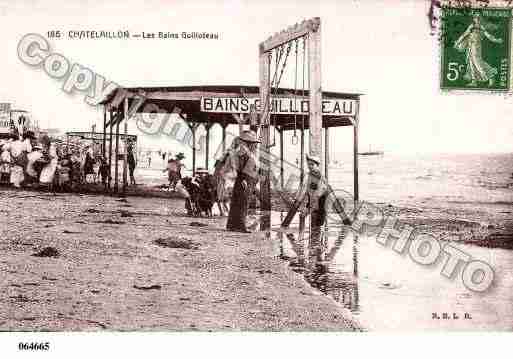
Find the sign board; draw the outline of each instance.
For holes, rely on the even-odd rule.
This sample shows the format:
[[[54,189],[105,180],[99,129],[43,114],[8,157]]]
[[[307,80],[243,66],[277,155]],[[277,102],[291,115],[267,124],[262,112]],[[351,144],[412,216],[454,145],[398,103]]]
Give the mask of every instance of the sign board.
[[[9,133],[10,131],[10,116],[11,104],[9,103],[0,103],[0,133]]]
[[[250,113],[250,107],[255,106],[257,112],[260,112],[260,101],[259,97],[202,97],[200,105],[202,112],[225,113],[233,113],[237,114],[244,113]],[[284,97],[273,97],[271,103],[271,114],[294,115],[309,115],[309,100],[304,98]],[[356,100],[348,99],[326,99],[322,101],[322,114],[325,116],[355,116],[356,110]]]

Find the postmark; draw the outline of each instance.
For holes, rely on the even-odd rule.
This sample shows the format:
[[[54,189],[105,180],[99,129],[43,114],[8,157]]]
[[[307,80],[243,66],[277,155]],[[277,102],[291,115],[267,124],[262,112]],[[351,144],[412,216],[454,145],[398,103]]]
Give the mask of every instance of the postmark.
[[[481,90],[505,92],[511,91],[511,18],[512,10],[508,8],[476,8],[442,7],[442,18],[441,68],[440,85],[442,90]]]

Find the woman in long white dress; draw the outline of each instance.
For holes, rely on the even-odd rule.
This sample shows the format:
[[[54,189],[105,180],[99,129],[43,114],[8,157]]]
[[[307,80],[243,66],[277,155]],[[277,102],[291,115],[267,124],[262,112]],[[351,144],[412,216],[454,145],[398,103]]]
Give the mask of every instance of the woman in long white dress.
[[[483,59],[482,48],[482,41],[485,37],[493,43],[502,43],[502,39],[495,37],[488,32],[486,26],[481,21],[479,14],[473,17],[472,22],[461,36],[457,40],[454,45],[455,48],[460,51],[465,51],[466,59],[466,71],[464,75],[464,79],[470,82],[470,86],[476,86],[478,82],[488,82],[490,86],[492,86],[498,70],[490,65]],[[489,24],[488,27],[492,27],[494,25]]]
[[[47,153],[50,161],[42,168],[39,180],[41,184],[48,185],[52,185],[55,175],[58,163],[58,159],[56,147],[54,143],[48,143]]]
[[[12,142],[12,139],[10,139],[1,144],[0,165],[0,183],[8,183],[10,178],[11,166],[11,155],[9,151],[9,147],[11,142]]]
[[[31,140],[35,139],[33,133],[27,132],[23,137],[23,139],[18,139],[14,141],[9,144],[9,149],[11,156],[12,160],[12,164],[10,177],[10,181],[16,188],[20,188],[22,183],[25,178],[24,172],[27,164],[27,154],[32,152],[32,147]]]

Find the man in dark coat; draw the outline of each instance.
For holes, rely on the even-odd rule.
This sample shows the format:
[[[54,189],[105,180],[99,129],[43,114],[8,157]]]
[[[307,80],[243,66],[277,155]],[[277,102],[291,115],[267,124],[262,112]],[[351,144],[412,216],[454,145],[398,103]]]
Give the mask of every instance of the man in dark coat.
[[[127,149],[127,160],[128,164],[129,174],[131,185],[136,185],[136,182],[134,176],[134,172],[136,165],[136,161],[134,153],[133,145],[131,144],[130,144]]]
[[[246,233],[250,233],[246,226],[246,220],[248,209],[250,192],[252,193],[258,179],[257,163],[255,158],[258,141],[255,131],[244,131],[240,137],[240,146],[234,154],[233,162],[237,175],[234,185],[232,194],[228,219],[227,224],[227,230]]]

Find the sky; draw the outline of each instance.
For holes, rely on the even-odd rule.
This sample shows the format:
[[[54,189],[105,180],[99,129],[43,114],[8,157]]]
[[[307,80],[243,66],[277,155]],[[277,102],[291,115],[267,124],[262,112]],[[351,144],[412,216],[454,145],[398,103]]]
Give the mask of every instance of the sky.
[[[363,93],[360,109],[360,148],[370,147],[392,153],[414,154],[429,153],[470,153],[513,152],[513,96],[485,93],[442,93],[439,88],[439,39],[431,35],[427,15],[429,4],[428,0],[306,1],[129,1],[49,1],[20,0],[16,1],[0,1],[0,43],[5,51],[0,60],[0,102],[12,102],[14,107],[26,109],[44,127],[57,127],[66,130],[88,130],[93,123],[101,124],[102,110],[84,103],[84,93],[66,94],[61,89],[63,82],[50,77],[39,67],[31,67],[21,62],[17,55],[17,44],[27,32],[46,35],[48,31],[59,30],[65,34],[72,30],[127,30],[133,33],[166,31],[173,32],[191,31],[220,33],[220,40],[133,39],[123,40],[97,39],[49,39],[51,50],[63,55],[71,62],[86,66],[108,79],[124,86],[237,85],[258,85],[258,44],[274,33],[303,20],[319,16],[322,22],[322,90],[358,93]],[[350,128],[339,128],[331,132],[332,153],[352,151],[352,132]],[[132,125],[129,132],[140,135],[141,142],[151,147],[175,146],[168,138],[143,137]],[[293,66],[289,66],[283,84],[292,87]]]

